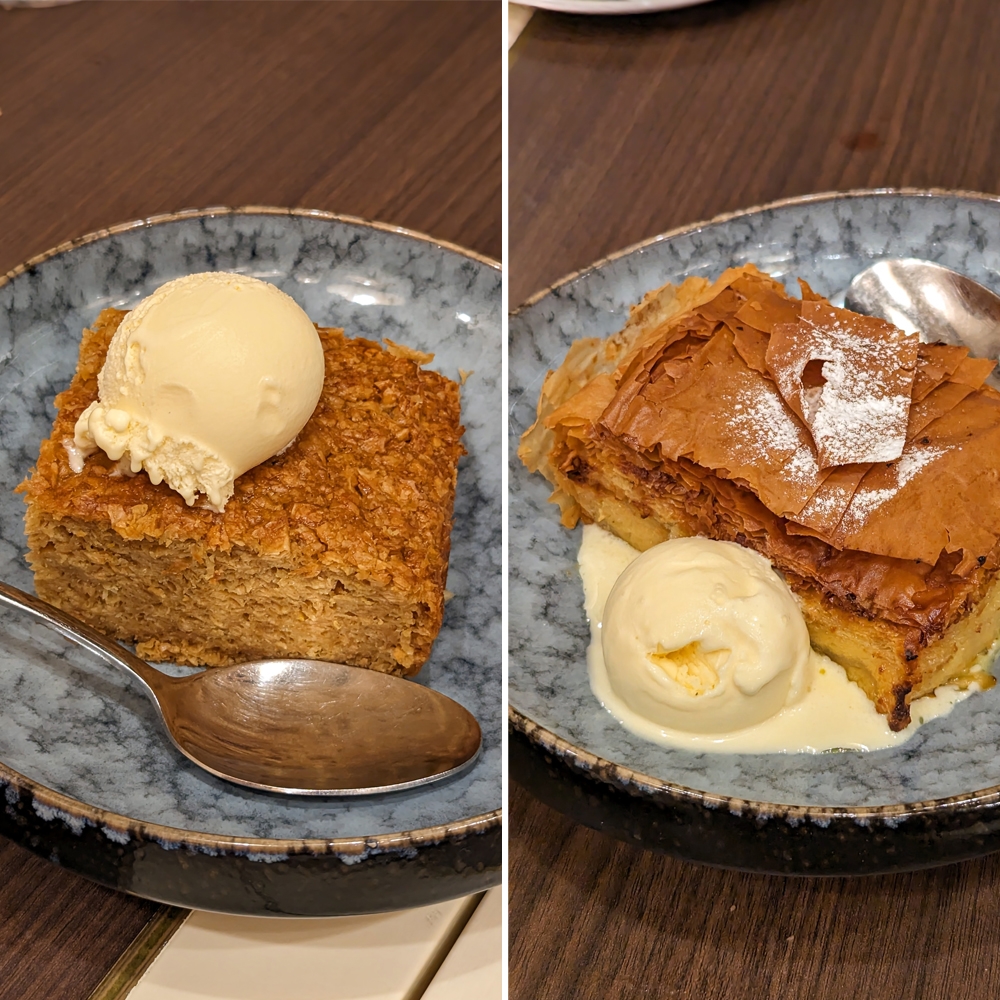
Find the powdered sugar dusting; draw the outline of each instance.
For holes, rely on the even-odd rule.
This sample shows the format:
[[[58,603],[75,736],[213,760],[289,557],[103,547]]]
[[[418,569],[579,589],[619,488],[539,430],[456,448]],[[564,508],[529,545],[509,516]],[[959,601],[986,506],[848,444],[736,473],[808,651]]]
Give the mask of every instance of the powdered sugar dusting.
[[[816,494],[811,498],[809,506],[809,516],[822,518],[829,514],[840,506],[842,498],[842,490],[826,490]]]
[[[823,465],[888,462],[900,457],[903,452],[910,404],[909,384],[900,385],[898,365],[891,363],[886,345],[843,328],[839,322],[824,328],[815,327],[814,356],[824,361],[822,373],[827,383],[812,395],[802,397],[807,406],[806,415]],[[883,366],[888,359],[890,363],[888,370]]]
[[[863,483],[855,493],[850,505],[842,518],[839,530],[842,535],[852,534],[863,528],[871,515],[892,498],[923,469],[946,453],[950,449],[942,446],[928,446],[910,445],[893,468],[896,482],[874,488],[865,488]]]
[[[916,475],[927,466],[950,450],[947,446],[932,446],[914,446],[902,455],[896,466],[898,488],[902,488]]]
[[[753,458],[758,461],[767,458],[770,452],[796,453],[800,447],[800,437],[797,430],[780,398],[775,393],[766,391],[760,383],[750,383],[741,387],[734,405],[731,421],[732,427],[746,447],[754,452]]]
[[[811,434],[821,468],[845,465],[887,462],[899,458],[904,450],[918,340],[887,323],[837,310],[825,303],[804,303],[799,323],[775,325],[766,353],[768,369],[789,407],[801,416]]]
[[[739,388],[732,406],[729,427],[732,433],[734,449],[746,463],[761,467],[782,468],[782,477],[797,499],[796,509],[800,509],[816,489],[821,477],[815,455],[806,436],[778,393],[769,382],[758,378],[744,380]]]
[[[854,484],[834,483],[827,479],[821,487],[810,499],[808,504],[797,518],[799,523],[815,528],[831,529],[835,528],[853,494]],[[851,495],[847,494],[851,489]]]
[[[841,532],[852,533],[862,528],[872,513],[897,494],[898,488],[870,489],[859,488],[852,499],[851,503],[845,512],[840,525]]]

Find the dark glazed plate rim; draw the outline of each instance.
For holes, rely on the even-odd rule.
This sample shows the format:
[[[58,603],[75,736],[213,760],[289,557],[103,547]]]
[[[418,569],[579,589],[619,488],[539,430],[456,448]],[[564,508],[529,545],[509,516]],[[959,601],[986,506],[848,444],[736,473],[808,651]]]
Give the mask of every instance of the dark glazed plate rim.
[[[754,817],[762,823],[779,817],[794,826],[803,820],[824,828],[836,820],[851,820],[861,826],[883,825],[893,830],[901,821],[938,814],[988,809],[1000,804],[1000,784],[949,797],[871,806],[835,806],[801,805],[740,798],[704,791],[644,774],[625,765],[613,763],[561,737],[531,719],[508,701],[508,721],[511,728],[525,737],[537,752],[556,758],[573,773],[620,789],[633,796],[646,797],[665,805],[696,805],[713,812],[722,810],[738,816]],[[1000,195],[971,191],[936,188],[885,187],[822,192],[789,197],[730,212],[671,229],[625,247],[563,277],[534,294],[509,313],[511,319],[580,278],[596,272],[609,263],[669,239],[698,232],[705,227],[779,208],[873,196],[950,197],[1000,204]],[[513,412],[514,400],[508,398],[508,412]]]
[[[646,796],[667,803],[699,805],[711,811],[722,810],[738,815],[754,816],[762,820],[778,818],[793,822],[807,820],[825,827],[830,821],[848,819],[865,826],[880,821],[893,828],[901,821],[951,810],[980,809],[1000,803],[1000,786],[994,786],[961,795],[932,800],[875,806],[809,806],[746,799],[703,791],[647,775],[623,765],[611,762],[575,745],[550,731],[509,705],[507,717],[512,728],[523,735],[539,752],[557,757],[562,764],[578,774],[610,784],[636,795]]]
[[[394,833],[355,837],[290,839],[270,838],[245,838],[192,831],[133,819],[114,812],[95,807],[43,785],[7,767],[0,761],[0,785],[5,784],[16,792],[30,795],[35,803],[54,811],[57,818],[89,824],[111,833],[155,842],[168,849],[181,848],[211,852],[276,856],[297,855],[360,857],[375,851],[386,853],[433,845],[487,832],[502,824],[502,808],[453,823]]]
[[[0,763],[0,785],[6,785],[9,804],[12,791],[25,793],[64,820],[87,823],[117,835],[135,835],[170,849],[181,847],[210,852],[279,856],[296,855],[362,857],[373,851],[395,852],[464,839],[470,835],[482,834],[502,826],[502,808],[446,824],[412,830],[355,837],[290,839],[237,837],[193,831],[142,821],[91,805],[41,784]],[[404,227],[318,209],[249,205],[184,209],[112,225],[69,240],[24,261],[0,277],[0,289],[20,275],[53,258],[109,236],[180,220],[238,215],[266,215],[317,218],[385,232],[423,242],[460,255],[502,272],[502,266],[498,261],[461,246]]]

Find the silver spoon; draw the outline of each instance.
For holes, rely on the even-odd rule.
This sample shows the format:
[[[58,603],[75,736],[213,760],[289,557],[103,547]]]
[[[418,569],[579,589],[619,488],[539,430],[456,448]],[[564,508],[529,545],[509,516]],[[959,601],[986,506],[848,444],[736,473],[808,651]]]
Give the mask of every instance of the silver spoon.
[[[134,677],[158,710],[171,740],[185,756],[212,774],[241,785],[279,793],[307,795],[363,795],[414,787],[452,776],[472,764],[479,752],[482,732],[474,717],[462,706],[441,693],[394,676],[361,668],[307,659],[263,660],[208,670],[184,677],[173,677],[158,670],[81,621],[34,596],[0,582],[0,603],[23,609]]]
[[[1000,358],[1000,297],[981,284],[942,265],[919,259],[885,259],[856,274],[845,294],[845,306],[849,309],[884,319],[907,332],[919,332],[922,342],[942,342],[969,347],[972,356],[995,359]],[[988,380],[995,387],[1000,388],[1000,376],[995,370]]]

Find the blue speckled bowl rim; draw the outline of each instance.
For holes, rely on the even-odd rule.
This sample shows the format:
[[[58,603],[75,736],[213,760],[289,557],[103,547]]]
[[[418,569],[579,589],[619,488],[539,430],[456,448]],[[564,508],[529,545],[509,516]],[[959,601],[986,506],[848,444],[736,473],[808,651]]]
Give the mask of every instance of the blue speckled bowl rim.
[[[513,706],[508,696],[508,719],[511,726],[526,737],[541,752],[558,758],[574,771],[599,778],[634,795],[675,802],[694,803],[711,810],[726,810],[737,814],[755,816],[762,820],[778,817],[793,821],[805,819],[823,826],[834,819],[850,819],[860,823],[884,821],[893,826],[902,820],[934,813],[960,811],[1000,803],[1000,784],[955,796],[922,801],[874,806],[806,806],[732,797],[696,789],[642,773],[622,764],[611,762],[553,733]],[[533,295],[509,314],[511,318],[580,278],[593,273],[610,263],[666,240],[694,233],[706,227],[775,209],[865,197],[952,197],[1000,204],[1000,196],[980,192],[935,188],[880,188],[822,192],[784,198],[678,227],[630,245],[562,278]],[[508,412],[512,411],[512,401],[508,398]]]
[[[192,831],[138,820],[94,806],[52,789],[8,767],[0,760],[0,783],[28,793],[39,803],[74,819],[82,819],[115,832],[133,834],[166,845],[232,853],[362,856],[372,851],[386,852],[411,849],[482,834],[502,825],[502,808],[446,824],[395,833],[341,838],[282,839],[278,838],[243,838]],[[62,243],[27,260],[0,277],[0,289],[18,276],[43,262],[109,236],[180,220],[231,215],[297,216],[327,220],[389,233],[423,242],[477,261],[501,272],[502,265],[491,258],[455,244],[404,227],[316,209],[249,205],[240,207],[215,206],[202,209],[190,208],[113,225]]]

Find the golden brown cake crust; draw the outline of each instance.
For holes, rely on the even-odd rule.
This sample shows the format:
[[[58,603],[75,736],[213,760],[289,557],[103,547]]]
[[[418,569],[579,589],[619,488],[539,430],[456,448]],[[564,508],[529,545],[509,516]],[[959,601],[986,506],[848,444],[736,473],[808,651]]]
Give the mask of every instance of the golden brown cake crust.
[[[72,442],[76,418],[97,396],[97,380],[111,337],[126,313],[108,308],[83,336],[77,372],[67,390],[56,397],[57,415],[50,437],[43,441],[35,468],[20,487],[29,506],[29,562],[39,563],[40,525],[67,524],[73,533],[110,527],[123,541],[152,543],[204,561],[220,554],[251,553],[266,562],[284,565],[296,576],[313,579],[329,572],[389,591],[425,608],[434,634],[440,628],[458,458],[462,455],[459,386],[438,373],[424,370],[402,351],[390,352],[368,340],[346,338],[341,330],[318,328],[326,359],[325,386],[314,414],[288,450],[240,476],[224,511],[219,514],[198,503],[191,507],[164,483],[153,485],[145,474],[130,475],[99,451],[87,458],[81,473],[73,473],[65,443]],[[402,658],[407,670],[418,669],[430,650],[426,647]]]

